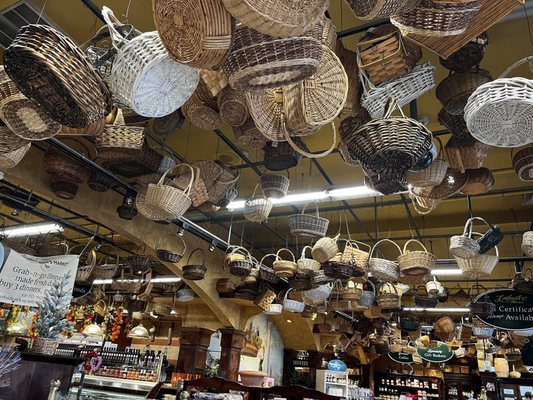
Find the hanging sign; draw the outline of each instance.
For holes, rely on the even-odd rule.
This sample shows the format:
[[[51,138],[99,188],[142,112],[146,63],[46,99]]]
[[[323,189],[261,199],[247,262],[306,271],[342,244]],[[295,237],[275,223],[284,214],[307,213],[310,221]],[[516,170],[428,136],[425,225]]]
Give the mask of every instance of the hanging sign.
[[[496,306],[495,312],[489,316],[483,316],[477,315],[475,316],[488,325],[505,330],[526,330],[533,329],[533,294],[523,294],[511,289],[499,289],[486,292],[478,296],[472,303],[492,301]]]
[[[449,360],[453,357],[453,353],[449,347],[444,343],[439,341],[435,347],[417,348],[417,353],[423,360],[431,362],[440,363],[445,362]]]
[[[79,299],[89,294],[91,291],[93,287],[92,283],[83,283],[75,282],[73,289],[72,294],[73,299]]]
[[[330,361],[329,361],[327,365],[328,370],[332,371],[336,371],[343,372],[347,370],[347,366],[342,360],[334,359]]]
[[[64,275],[70,272],[70,276],[67,284],[66,291],[72,291],[73,290],[79,258],[79,255],[66,255],[47,257],[37,257],[19,253],[10,249],[4,264],[0,270],[0,302],[9,303],[26,306],[37,306],[54,282],[63,279]]]
[[[408,353],[400,352],[389,352],[388,355],[390,359],[398,363],[405,364],[409,364],[413,363],[413,359],[412,354]]]

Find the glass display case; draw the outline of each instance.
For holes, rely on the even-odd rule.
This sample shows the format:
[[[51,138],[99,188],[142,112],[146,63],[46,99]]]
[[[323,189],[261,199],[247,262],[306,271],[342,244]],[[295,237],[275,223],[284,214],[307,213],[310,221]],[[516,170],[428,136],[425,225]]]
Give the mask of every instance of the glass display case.
[[[444,391],[447,400],[467,400],[473,398],[475,399],[480,394],[481,382],[478,376],[474,375],[450,374],[444,374]]]

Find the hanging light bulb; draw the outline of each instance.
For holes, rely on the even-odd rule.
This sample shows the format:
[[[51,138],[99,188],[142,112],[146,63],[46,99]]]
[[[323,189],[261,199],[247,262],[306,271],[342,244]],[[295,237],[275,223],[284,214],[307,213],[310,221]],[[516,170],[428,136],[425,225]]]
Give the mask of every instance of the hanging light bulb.
[[[85,326],[82,332],[83,335],[87,337],[101,337],[102,335],[102,330],[99,324],[90,324]]]
[[[142,321],[141,323],[135,327],[131,329],[127,336],[129,338],[145,339],[149,339],[150,337],[149,331],[143,326]]]

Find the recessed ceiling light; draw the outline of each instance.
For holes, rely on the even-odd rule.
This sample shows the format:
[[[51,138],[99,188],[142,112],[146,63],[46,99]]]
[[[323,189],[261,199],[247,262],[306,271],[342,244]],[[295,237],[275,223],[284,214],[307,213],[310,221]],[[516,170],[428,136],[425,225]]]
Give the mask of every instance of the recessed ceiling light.
[[[291,319],[287,319],[287,321],[288,323],[292,323],[292,320]]]

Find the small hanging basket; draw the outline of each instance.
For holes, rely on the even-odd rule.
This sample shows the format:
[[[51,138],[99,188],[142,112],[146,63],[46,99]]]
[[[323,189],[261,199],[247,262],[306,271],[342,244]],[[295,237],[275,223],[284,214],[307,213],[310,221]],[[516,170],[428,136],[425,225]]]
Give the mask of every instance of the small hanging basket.
[[[294,289],[290,288],[286,292],[283,298],[283,310],[288,312],[299,313],[303,312],[305,308],[305,303],[296,300],[292,300],[288,298],[288,294]]]
[[[369,254],[371,250],[371,246],[361,242],[353,240],[347,240],[341,257],[341,261],[343,262],[352,264],[357,274],[365,274],[368,270],[368,266]],[[368,251],[362,250],[359,246],[363,247],[368,248]]]
[[[465,138],[471,136],[467,129],[466,122],[463,114],[455,115],[450,113],[443,107],[438,114],[438,119],[439,123],[448,129],[453,136],[460,138]]]
[[[475,169],[469,169],[465,171],[467,176],[467,181],[464,187],[460,191],[463,195],[471,196],[486,193],[491,190],[495,182],[494,177],[490,169],[483,167]]]
[[[452,54],[445,59],[441,58],[439,60],[442,66],[450,70],[457,72],[465,72],[473,68],[477,68],[484,57],[486,49],[489,43],[489,39],[487,33],[485,32],[480,35]]]
[[[495,255],[487,254],[477,254],[469,258],[463,258],[456,256],[454,256],[459,268],[463,271],[463,275],[468,278],[473,278],[477,279],[486,278],[490,276],[494,268],[497,264],[499,260],[499,252],[497,247],[494,247],[495,251]],[[472,232],[473,235],[482,236],[480,233]]]
[[[455,235],[450,238],[450,244],[449,251],[454,257],[458,257],[462,259],[470,258],[475,256],[479,253],[480,247],[479,243],[474,239],[472,237],[472,228],[473,220],[472,218],[466,221],[463,233],[462,235]]]
[[[338,252],[337,256],[322,264],[324,272],[326,276],[332,279],[346,280],[359,275],[351,262],[348,263],[341,261],[342,254]]]
[[[253,222],[261,222],[265,221],[268,217],[272,209],[273,204],[268,198],[263,195],[255,195],[257,189],[260,184],[257,184],[252,195],[252,197],[246,200],[243,213],[246,220]]]
[[[388,310],[397,309],[401,307],[401,297],[396,286],[390,283],[386,283],[381,286],[379,295],[377,296],[376,301],[379,307],[383,310]]]
[[[264,260],[269,257],[276,259],[276,254],[267,254],[260,260],[259,265],[259,279],[260,279],[267,283],[275,284],[279,283],[280,279],[275,273],[274,269],[264,264]]]
[[[305,272],[297,271],[294,276],[288,279],[288,283],[291,288],[297,291],[303,291],[308,290],[312,288],[311,276],[310,273]]]
[[[294,214],[289,216],[288,219],[289,228],[293,236],[302,237],[323,237],[326,235],[329,224],[329,220],[319,216],[319,211],[318,204],[315,202],[315,207],[316,211],[315,215],[305,214],[305,211],[309,203],[307,203],[300,214]]]
[[[339,294],[343,300],[352,301],[357,301],[361,298],[363,290],[363,284],[354,282],[349,279],[339,290]]]
[[[279,175],[271,174],[263,174],[260,178],[261,188],[264,195],[268,198],[272,198],[279,199],[285,197],[289,188],[290,181],[288,176]]]
[[[220,94],[218,97],[218,105],[220,117],[224,122],[233,127],[240,127],[244,125],[249,116],[248,108],[246,100],[246,96],[244,92],[232,88],[228,85]]]
[[[273,268],[277,277],[283,278],[287,278],[291,277],[296,273],[297,269],[297,264],[293,253],[289,249],[283,248],[276,251],[276,259],[273,263]],[[290,254],[291,260],[283,260],[279,254],[283,252]]]
[[[324,263],[333,258],[339,251],[337,241],[339,238],[339,235],[333,238],[325,237],[320,238],[314,245],[312,249],[312,257],[320,263]]]
[[[142,279],[140,279],[140,276],[135,276],[131,267],[126,267],[126,266],[121,269],[120,277],[111,283],[111,289],[117,291],[121,291],[131,293],[138,293],[142,286]]]
[[[533,294],[533,279],[531,270],[528,269],[520,273],[516,274],[512,281],[512,288],[516,291],[520,293],[529,294]]]
[[[3,170],[14,168],[24,157],[31,147],[31,142],[17,149],[4,153],[0,153],[0,170],[5,171]]]
[[[205,254],[203,249],[198,248],[193,250],[189,256],[186,263],[182,268],[183,278],[189,280],[203,280],[208,267],[205,266]],[[191,263],[192,256],[199,251],[201,259],[201,263]]]
[[[267,144],[267,139],[256,126],[253,119],[249,116],[242,125],[237,127],[233,127],[233,131],[235,136],[236,143],[240,146],[247,147],[254,149],[261,149]]]
[[[521,248],[524,253],[531,257],[533,257],[533,231],[527,231],[523,234],[522,239]]]
[[[368,281],[368,285],[370,286],[370,290],[364,287],[360,297],[358,305],[362,308],[368,308],[373,306],[374,304],[375,299],[376,295],[376,290],[374,284],[370,281]]]
[[[523,181],[529,182],[533,181],[533,146],[522,149],[516,153],[512,158],[513,167],[518,177]]]
[[[109,259],[110,256],[106,256],[101,259],[96,265],[93,269],[90,277],[93,279],[100,279],[105,280],[114,278],[117,274],[120,264],[120,259],[118,249],[113,246],[107,246],[115,251],[116,255],[113,259]]]
[[[319,270],[312,273],[312,284],[314,288],[323,285],[333,282],[333,279],[326,276],[323,270]]]
[[[434,308],[437,306],[438,302],[437,298],[429,294],[421,294],[426,292],[424,286],[417,286],[415,290],[413,297],[413,301],[417,307],[428,308]]]
[[[124,121],[123,112],[120,108],[117,113],[117,116],[113,125],[105,125],[105,127],[95,138],[95,146],[98,148],[123,148],[140,149],[143,145],[145,141],[144,127],[138,127],[126,125]]]
[[[271,171],[284,171],[297,166],[302,157],[288,142],[268,142],[264,148],[264,164],[267,169]],[[298,138],[294,138],[292,142],[296,142],[300,147],[305,147],[305,144]]]
[[[160,260],[172,263],[177,263],[181,260],[184,255],[186,251],[186,244],[182,237],[176,234],[171,233],[160,237],[156,245],[156,255]],[[174,246],[167,246],[168,240],[170,237],[177,239],[177,240],[181,247],[181,250],[175,250]]]
[[[298,259],[297,263],[298,271],[307,273],[311,273],[320,270],[321,266],[321,264],[317,261],[311,258],[306,258],[305,254],[307,249],[308,250],[312,250],[313,249],[309,246],[304,246],[300,259]]]
[[[486,339],[491,338],[493,334],[495,329],[482,322],[482,321],[474,317],[473,322],[473,334],[479,339]]]
[[[426,275],[430,273],[436,265],[437,257],[433,254],[429,253],[424,245],[419,240],[411,239],[405,243],[402,254],[398,258],[400,273],[407,275]],[[407,250],[408,244],[415,243],[424,250],[422,251],[411,251]]]
[[[82,248],[82,253],[78,254],[80,258],[78,264],[75,281],[78,282],[84,282],[88,281],[91,276],[91,274],[96,265],[97,259],[96,252],[92,249],[85,249],[85,245],[76,245],[71,248],[69,254],[76,254],[75,251],[76,248]]]
[[[450,168],[457,170],[464,174],[467,169],[474,169],[482,167],[483,162],[487,156],[490,146],[480,142],[469,135],[464,138],[459,138],[455,136],[452,136],[445,146],[446,158],[449,164]]]
[[[189,302],[193,300],[195,296],[195,294],[193,290],[187,287],[177,290],[175,296],[176,301],[183,303],[185,302]]]
[[[217,281],[216,285],[216,289],[219,294],[227,294],[234,293],[236,288],[236,284],[229,278],[219,278]]]
[[[496,310],[496,306],[488,297],[483,297],[474,303],[473,301],[477,296],[472,293],[474,289],[477,289],[478,293],[481,291],[486,294],[487,289],[479,283],[474,283],[470,289],[469,288],[468,294],[472,301],[469,305],[470,310],[471,314],[482,317],[487,317],[492,315]]]
[[[242,247],[235,247],[230,254],[238,252],[245,257],[235,257],[229,262],[228,267],[230,274],[243,277],[250,275],[255,266],[249,251]]]
[[[221,127],[223,122],[218,111],[213,108],[210,104],[203,102],[195,92],[182,106],[181,109],[184,116],[186,118],[195,125],[205,130],[209,131],[217,129]]]
[[[398,251],[401,256],[402,251],[398,245],[394,242],[388,239],[382,239],[375,243],[370,253],[369,264],[369,271],[374,278],[381,280],[385,282],[397,282],[400,274],[399,271],[398,262],[380,258],[373,258],[372,256],[374,252],[380,243],[388,242],[394,245]]]
[[[434,187],[440,184],[444,179],[449,166],[447,161],[443,157],[443,145],[439,138],[436,139],[440,145],[439,157],[433,161],[428,167],[418,171],[407,171],[405,175],[406,182],[412,186],[417,187]]]

